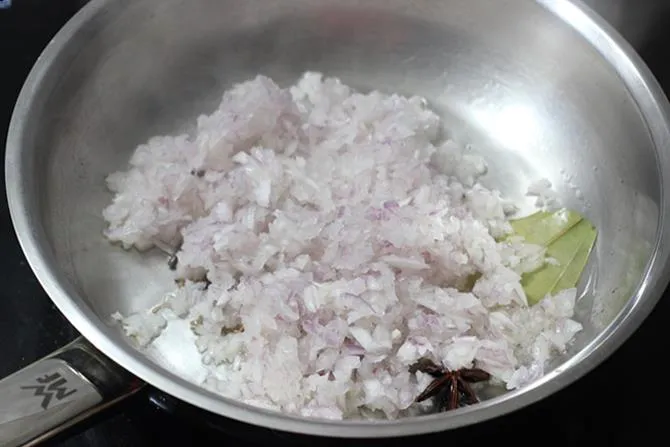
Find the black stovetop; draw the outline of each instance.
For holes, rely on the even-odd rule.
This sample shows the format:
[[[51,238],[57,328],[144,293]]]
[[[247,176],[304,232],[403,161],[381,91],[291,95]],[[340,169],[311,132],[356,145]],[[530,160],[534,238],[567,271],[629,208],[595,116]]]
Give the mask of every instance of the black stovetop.
[[[504,442],[541,444],[553,439],[565,445],[586,442],[590,445],[608,445],[614,442],[638,442],[664,436],[666,431],[664,411],[654,408],[668,401],[670,393],[663,383],[664,374],[654,372],[656,362],[663,359],[663,347],[670,307],[668,298],[662,300],[640,330],[609,360],[577,383],[537,404],[515,413],[477,426],[413,440],[404,440],[403,445],[416,441],[430,445],[487,445]],[[258,445],[247,439],[263,431],[250,426],[236,424],[169,400],[153,389],[146,389],[131,399],[52,441],[48,445],[68,447],[157,446],[171,442],[183,445],[199,445],[204,442],[238,445]],[[3,286],[0,290],[0,339],[3,345],[0,355],[0,378],[26,365],[76,337],[76,332],[54,307],[39,285],[26,262],[14,235],[4,194],[0,200],[0,268]],[[11,111],[23,81],[41,51],[51,38],[86,0],[0,0],[0,5],[14,3],[9,9],[0,8],[0,127],[0,144],[3,148]],[[670,54],[670,17],[660,17],[651,38],[638,49],[666,90],[670,92],[670,62],[665,55]],[[636,366],[645,372],[635,377]]]

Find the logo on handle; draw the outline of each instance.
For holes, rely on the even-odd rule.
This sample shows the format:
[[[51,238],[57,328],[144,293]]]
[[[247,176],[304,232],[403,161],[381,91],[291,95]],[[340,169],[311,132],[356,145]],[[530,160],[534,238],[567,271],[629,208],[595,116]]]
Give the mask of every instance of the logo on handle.
[[[59,373],[52,373],[36,379],[37,385],[21,386],[20,388],[24,390],[33,390],[35,397],[42,397],[41,407],[45,410],[47,410],[54,399],[58,402],[77,392],[77,388],[68,388],[67,380]]]

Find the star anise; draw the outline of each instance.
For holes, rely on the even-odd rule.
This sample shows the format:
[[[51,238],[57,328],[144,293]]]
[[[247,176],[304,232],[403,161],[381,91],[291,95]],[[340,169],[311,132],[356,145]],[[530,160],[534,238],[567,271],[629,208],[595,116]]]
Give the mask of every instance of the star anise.
[[[446,411],[455,409],[460,407],[477,403],[479,401],[470,384],[489,380],[490,374],[478,368],[463,368],[458,370],[452,371],[437,365],[431,360],[423,358],[409,367],[410,374],[419,371],[428,374],[435,379],[428,386],[415,400],[416,403],[424,401],[433,397],[437,397],[437,411]]]

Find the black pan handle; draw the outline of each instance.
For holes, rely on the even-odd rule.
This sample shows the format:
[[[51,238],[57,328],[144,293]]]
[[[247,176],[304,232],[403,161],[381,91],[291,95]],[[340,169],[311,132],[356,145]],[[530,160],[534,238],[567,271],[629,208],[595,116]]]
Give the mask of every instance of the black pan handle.
[[[89,342],[80,337],[64,347],[0,381],[0,446],[6,447],[25,446],[34,446],[87,418],[132,395],[144,386],[142,382],[98,352]]]

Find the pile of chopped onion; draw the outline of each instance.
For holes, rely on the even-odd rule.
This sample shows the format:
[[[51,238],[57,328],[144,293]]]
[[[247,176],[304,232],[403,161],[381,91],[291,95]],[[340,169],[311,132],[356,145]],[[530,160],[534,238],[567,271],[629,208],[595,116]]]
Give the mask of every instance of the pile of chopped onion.
[[[507,216],[511,208],[498,193],[479,184],[479,177],[487,172],[484,160],[450,140],[438,141],[441,120],[421,98],[356,92],[338,80],[307,72],[293,88],[282,89],[263,75],[230,89],[213,115],[199,117],[194,135],[155,137],[135,151],[128,170],[108,176],[108,186],[116,195],[104,212],[108,240],[145,251],[157,241],[181,241],[175,277],[183,281],[153,310],[124,317],[116,313],[127,334],[144,350],[159,342],[170,325],[188,323],[205,372],[196,381],[222,395],[259,406],[317,418],[394,418],[414,412],[413,400],[432,379],[421,372],[410,374],[408,366],[424,356],[450,369],[477,366],[510,389],[520,387],[541,376],[550,357],[563,351],[582,326],[572,319],[576,290],[568,290],[529,308],[519,277],[546,262],[543,249],[506,236],[511,230]]]

